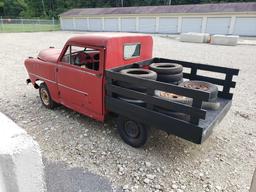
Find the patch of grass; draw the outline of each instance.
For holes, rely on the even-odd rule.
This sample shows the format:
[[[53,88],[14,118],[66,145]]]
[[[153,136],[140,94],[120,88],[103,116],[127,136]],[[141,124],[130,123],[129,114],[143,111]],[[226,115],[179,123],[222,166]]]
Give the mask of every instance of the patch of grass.
[[[42,24],[0,24],[0,32],[32,32],[49,31],[55,31],[60,30],[60,25],[56,25]]]

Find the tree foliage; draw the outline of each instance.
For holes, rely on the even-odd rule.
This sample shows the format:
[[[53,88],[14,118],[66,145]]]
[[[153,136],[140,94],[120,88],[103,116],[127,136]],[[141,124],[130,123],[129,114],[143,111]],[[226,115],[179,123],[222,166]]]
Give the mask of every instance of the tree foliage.
[[[123,6],[127,7],[132,6],[145,6],[168,5],[170,2],[170,0],[111,0],[54,0],[0,0],[0,16],[7,17],[23,17],[27,18],[36,17],[48,18],[51,17],[57,17],[61,13],[72,8],[85,8],[108,7],[118,7],[122,6],[123,1]],[[229,2],[243,2],[256,1],[256,0],[171,0],[171,5],[186,4],[212,3]]]

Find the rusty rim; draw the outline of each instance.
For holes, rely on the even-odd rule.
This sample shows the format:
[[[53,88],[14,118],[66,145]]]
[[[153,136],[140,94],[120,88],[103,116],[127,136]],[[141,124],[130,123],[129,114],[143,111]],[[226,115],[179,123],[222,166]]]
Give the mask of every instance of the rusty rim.
[[[49,100],[49,95],[47,91],[47,89],[46,91],[43,87],[40,91],[41,95],[42,102],[46,105],[49,105],[50,101]]]
[[[159,96],[162,97],[172,99],[183,99],[187,97],[184,96],[175,94],[167,92],[159,91]]]
[[[192,82],[190,83],[188,83],[183,86],[185,87],[193,89],[196,89],[206,91],[210,88],[205,84]]]

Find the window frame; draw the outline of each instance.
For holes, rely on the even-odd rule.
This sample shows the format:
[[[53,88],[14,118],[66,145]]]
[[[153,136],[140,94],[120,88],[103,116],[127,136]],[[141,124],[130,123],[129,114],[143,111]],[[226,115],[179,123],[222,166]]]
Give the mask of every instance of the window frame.
[[[123,58],[124,60],[128,60],[140,57],[141,55],[141,49],[142,45],[141,42],[135,42],[133,43],[124,43],[123,46]],[[128,45],[140,45],[139,55],[138,56],[134,56],[127,58],[125,56],[125,46],[127,46]]]
[[[104,52],[105,48],[103,47],[99,47],[87,45],[75,44],[69,43],[71,44],[66,44],[60,56],[59,55],[58,63],[59,63],[64,66],[69,67],[83,71],[87,73],[95,75],[99,75],[102,74],[104,62]],[[65,54],[69,48],[69,55],[70,53],[71,55],[71,51],[70,47],[72,47],[73,46],[85,48],[96,49],[94,50],[99,51],[99,69],[97,70],[95,70],[87,68],[83,68],[70,63],[71,56],[69,59],[69,63],[63,62],[62,60],[65,55]]]

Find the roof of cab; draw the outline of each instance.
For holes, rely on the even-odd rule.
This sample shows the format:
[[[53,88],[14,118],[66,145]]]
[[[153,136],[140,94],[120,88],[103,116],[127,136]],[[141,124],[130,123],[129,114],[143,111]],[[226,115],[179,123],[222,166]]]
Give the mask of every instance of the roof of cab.
[[[108,41],[114,39],[126,38],[133,37],[151,37],[150,35],[134,33],[129,33],[105,32],[101,32],[97,33],[90,33],[72,37],[67,41],[67,44],[73,43],[76,44],[88,44],[86,45],[96,46],[105,47]]]

